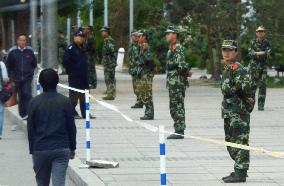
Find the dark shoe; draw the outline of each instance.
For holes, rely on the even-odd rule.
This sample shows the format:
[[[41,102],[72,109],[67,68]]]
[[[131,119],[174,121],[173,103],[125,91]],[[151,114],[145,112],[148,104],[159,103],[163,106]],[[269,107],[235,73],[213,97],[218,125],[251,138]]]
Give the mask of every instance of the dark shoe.
[[[175,132],[175,133],[168,136],[167,139],[184,139],[184,132]]]
[[[90,119],[96,119],[96,117],[91,114],[90,115]],[[83,119],[86,119],[86,117],[83,117]]]
[[[74,118],[75,119],[82,119],[79,115],[75,115]]]
[[[229,176],[223,177],[222,180],[228,179],[230,177],[235,173],[233,171]]]
[[[116,99],[112,96],[106,96],[101,99],[105,100],[112,100]]]
[[[140,120],[154,120],[154,119],[153,115],[152,117],[148,116],[147,116],[140,117]]]
[[[132,109],[141,108],[143,108],[143,104],[137,103],[135,105],[131,106]]]
[[[264,108],[258,108],[258,111],[264,111]]]
[[[224,183],[237,183],[246,182],[247,172],[248,171],[237,171],[233,173],[230,176],[226,177],[223,179]]]

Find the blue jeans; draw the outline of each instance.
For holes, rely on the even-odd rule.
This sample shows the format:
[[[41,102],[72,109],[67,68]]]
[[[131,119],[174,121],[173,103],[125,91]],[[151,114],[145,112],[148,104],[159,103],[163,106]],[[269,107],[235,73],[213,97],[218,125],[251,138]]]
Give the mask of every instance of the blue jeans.
[[[0,104],[0,136],[2,136],[3,127],[4,117],[4,105],[1,101]]]
[[[34,151],[32,155],[33,161],[33,165],[34,171],[36,175],[36,181],[38,186],[49,186],[50,182],[50,178],[52,178],[52,185],[55,186],[65,186],[65,183],[66,173],[69,161],[70,155],[70,150],[68,149],[56,149],[58,150],[38,151]]]

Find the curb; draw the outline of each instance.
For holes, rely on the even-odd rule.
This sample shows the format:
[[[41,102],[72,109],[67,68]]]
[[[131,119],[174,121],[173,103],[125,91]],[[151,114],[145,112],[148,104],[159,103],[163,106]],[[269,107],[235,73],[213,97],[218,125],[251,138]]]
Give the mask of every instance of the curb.
[[[78,168],[84,163],[78,158],[80,157],[77,157],[73,160],[69,161],[69,163],[67,171],[67,177],[77,186],[106,186],[91,170],[87,169],[82,169]],[[10,120],[13,125],[14,123],[14,127],[23,131],[26,136],[27,136],[27,126],[26,121],[23,121],[17,113],[18,113],[17,108],[17,106],[12,106],[14,107],[5,108],[5,116],[6,116],[8,120]]]

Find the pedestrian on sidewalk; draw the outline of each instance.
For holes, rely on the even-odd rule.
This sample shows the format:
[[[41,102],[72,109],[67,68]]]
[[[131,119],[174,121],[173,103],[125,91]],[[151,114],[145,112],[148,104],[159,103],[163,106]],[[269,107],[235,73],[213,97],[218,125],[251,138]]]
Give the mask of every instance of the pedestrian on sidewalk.
[[[8,82],[9,78],[8,77],[7,70],[5,65],[1,60],[0,65],[0,91],[1,91],[5,83]],[[4,102],[3,104],[0,100],[0,141],[2,138],[3,127],[4,119]]]
[[[69,86],[75,88],[85,90],[85,89],[89,89],[89,82],[88,77],[89,79],[88,70],[88,61],[87,52],[85,48],[84,49],[84,44],[85,34],[81,31],[77,31],[74,35],[73,43],[69,46],[68,47],[65,52],[63,61],[63,65],[65,68],[68,75],[68,78]],[[75,109],[79,99],[80,105],[80,107],[82,118],[86,118],[85,105],[85,94],[80,93],[72,90],[70,90],[69,93],[69,98],[74,109],[74,115],[76,119],[80,119],[81,118]]]
[[[10,49],[7,59],[6,63],[9,76],[15,87],[15,90],[18,96],[18,107],[20,116],[24,119],[28,118],[27,117],[28,107],[29,102],[32,98],[32,83],[34,75],[34,71],[37,66],[37,61],[32,48],[26,45],[27,40],[27,36],[23,34],[20,34],[17,40],[17,46],[14,47]]]
[[[74,159],[76,146],[76,128],[74,120],[74,110],[68,98],[58,93],[56,89],[59,79],[57,72],[52,69],[45,69],[40,74],[39,81],[43,89],[43,93],[31,100],[29,107],[28,121],[27,125],[30,154],[32,154],[35,175],[38,186],[48,186],[50,183],[50,177],[52,177],[52,186],[65,186],[66,171],[68,166],[69,159]]]

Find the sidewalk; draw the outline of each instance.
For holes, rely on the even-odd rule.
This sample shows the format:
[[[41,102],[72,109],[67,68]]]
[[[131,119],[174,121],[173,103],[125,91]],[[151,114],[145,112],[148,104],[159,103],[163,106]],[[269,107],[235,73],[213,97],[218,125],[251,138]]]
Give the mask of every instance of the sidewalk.
[[[153,133],[138,125],[126,121],[116,113],[109,110],[95,103],[91,103],[91,112],[98,118],[91,121],[91,142],[92,158],[116,161],[120,162],[120,167],[115,169],[90,169],[94,175],[99,177],[106,185],[113,186],[158,186],[160,177],[159,172],[159,138],[157,133]],[[209,186],[225,185],[220,178],[229,174],[233,169],[233,161],[230,159],[225,147],[211,144],[189,139],[178,141],[167,141],[167,171],[168,185],[177,186]],[[224,139],[223,124],[220,111],[221,95],[220,90],[215,88],[204,86],[193,86],[186,92],[186,119],[187,127],[186,134],[222,140]],[[262,147],[277,151],[284,151],[283,140],[284,126],[282,117],[284,114],[284,108],[281,100],[284,100],[284,89],[269,89],[266,111],[262,112],[255,111],[252,115],[251,128],[250,145]],[[249,172],[249,177],[246,184],[233,184],[236,185],[263,186],[284,186],[284,159],[278,159],[252,152],[251,155],[251,166]],[[165,87],[165,80],[164,75],[155,76],[154,83],[154,92],[155,120],[146,122],[152,126],[165,125],[167,131],[172,131],[172,120],[169,113],[168,104],[168,93]],[[117,73],[117,97],[115,101],[107,102],[116,106],[119,110],[135,120],[139,120],[139,117],[143,116],[144,110],[140,109],[134,110],[129,107],[134,103],[135,98],[132,92],[130,77],[124,73]],[[79,157],[84,161],[85,155],[85,124],[84,120],[77,120],[78,134],[78,148],[77,152]],[[97,99],[101,100],[105,87],[103,80],[103,72],[98,70],[99,83],[97,90],[90,91]],[[67,90],[59,89],[60,92],[67,93]]]
[[[4,127],[3,132],[4,136],[2,140],[0,140],[0,186],[18,186],[22,185],[31,186],[36,186],[32,164],[32,159],[30,155],[29,155],[27,139],[23,132],[18,130],[14,131],[11,131],[12,124],[5,116]]]

